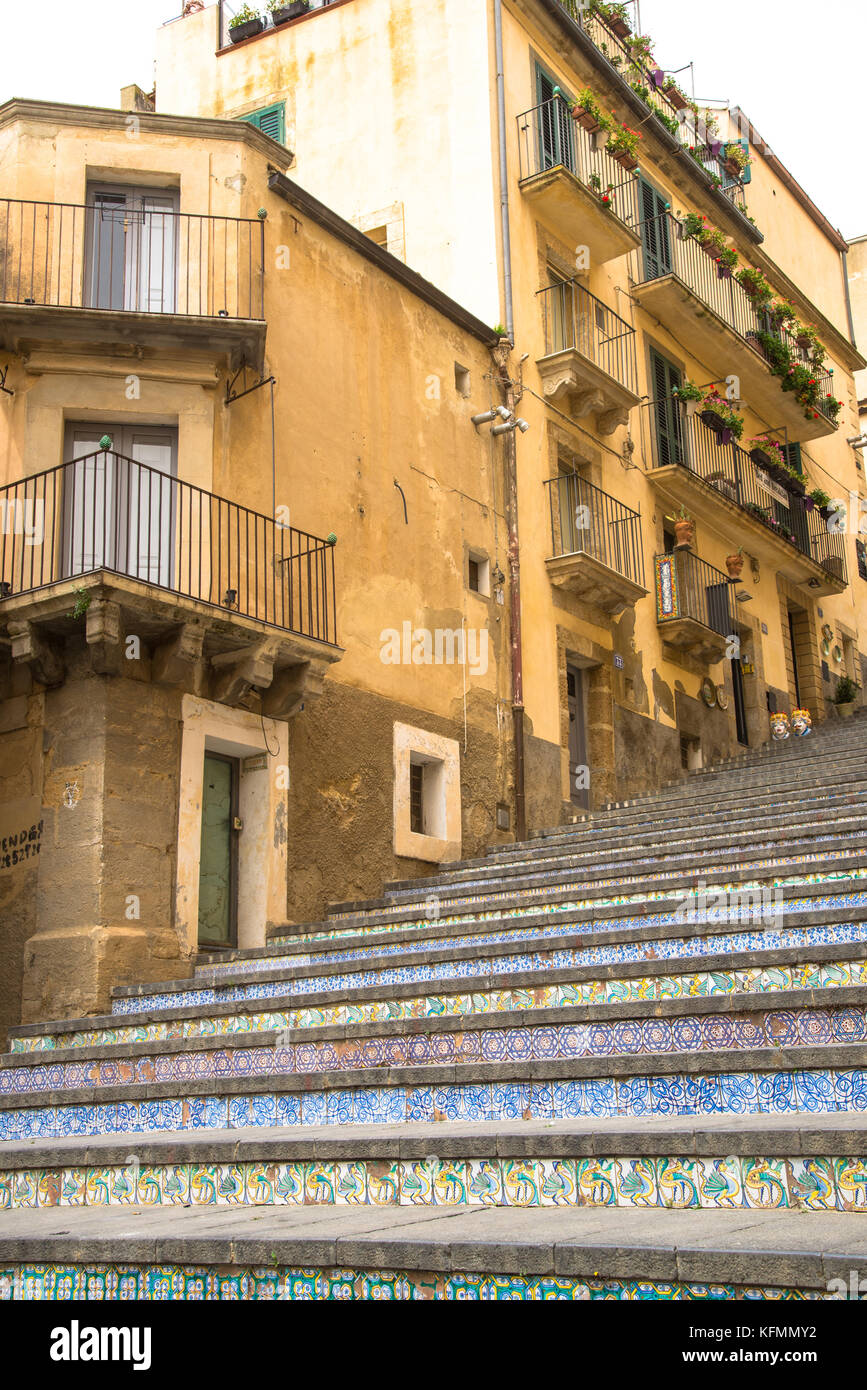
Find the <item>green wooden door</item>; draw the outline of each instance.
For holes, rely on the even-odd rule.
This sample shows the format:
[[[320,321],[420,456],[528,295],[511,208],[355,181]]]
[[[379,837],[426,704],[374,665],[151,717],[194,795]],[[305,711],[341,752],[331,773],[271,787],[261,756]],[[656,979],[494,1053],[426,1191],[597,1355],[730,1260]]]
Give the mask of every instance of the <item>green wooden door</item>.
[[[235,944],[236,924],[236,833],[234,827],[237,793],[237,766],[233,759],[206,752],[204,763],[202,810],[199,900],[199,942],[203,945],[229,946]]]
[[[675,463],[685,463],[684,435],[679,403],[673,396],[674,389],[682,384],[681,371],[651,347],[650,354],[655,423],[656,467],[662,467]]]

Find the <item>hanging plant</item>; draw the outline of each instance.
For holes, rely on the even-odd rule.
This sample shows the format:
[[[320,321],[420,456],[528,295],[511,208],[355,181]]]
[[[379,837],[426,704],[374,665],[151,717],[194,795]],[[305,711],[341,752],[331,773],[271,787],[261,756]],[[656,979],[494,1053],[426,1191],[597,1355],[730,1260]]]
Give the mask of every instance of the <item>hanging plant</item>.
[[[618,38],[627,38],[632,32],[628,17],[628,12],[625,5],[621,3],[606,3],[606,0],[590,0],[590,11],[600,16]]]
[[[608,153],[623,167],[629,171],[634,170],[638,164],[638,153],[641,137],[639,133],[626,126],[620,126],[615,128],[609,136],[607,146]]]
[[[740,177],[750,165],[749,155],[740,142],[727,142],[723,150],[723,163],[726,170],[732,177]]]
[[[741,285],[744,290],[754,302],[759,312],[765,309],[770,303],[773,297],[773,289],[761,270],[751,267],[743,267],[735,277]]]
[[[690,105],[690,101],[686,94],[676,81],[669,79],[664,84],[663,90],[668,99],[676,110],[681,110],[688,109]]]
[[[750,458],[758,466],[764,469],[773,477],[778,477],[787,466],[785,452],[781,443],[770,435],[763,434],[750,440]]]
[[[256,10],[252,9],[250,5],[244,4],[234,16],[229,20],[229,37],[231,42],[236,43],[263,31],[264,27],[264,21]]]
[[[744,419],[734,411],[727,400],[721,396],[715,388],[712,388],[703,396],[701,418],[707,427],[717,434],[720,444],[726,445],[741,438],[744,428]]]
[[[588,88],[584,88],[579,93],[571,105],[571,113],[574,120],[590,133],[595,133],[601,130],[610,131],[613,125],[612,119],[603,112],[593,92]]]

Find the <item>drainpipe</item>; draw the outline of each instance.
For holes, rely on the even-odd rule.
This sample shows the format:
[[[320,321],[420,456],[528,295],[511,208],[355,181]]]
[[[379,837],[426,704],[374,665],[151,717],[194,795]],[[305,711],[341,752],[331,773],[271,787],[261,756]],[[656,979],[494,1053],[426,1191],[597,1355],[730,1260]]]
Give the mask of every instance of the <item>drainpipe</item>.
[[[499,170],[504,293],[505,307],[505,326],[507,336],[514,342],[513,296],[511,257],[510,215],[508,181],[503,43],[502,10],[502,0],[494,0],[495,49],[496,53],[499,156]]]
[[[841,251],[842,271],[842,275],[845,295],[845,299],[850,339],[853,346],[857,347],[855,327],[853,317],[849,279],[848,268],[848,250]]]
[[[515,756],[515,826],[516,842],[527,840],[525,789],[523,670],[521,604],[521,585],[518,516],[516,432],[514,428],[504,436],[505,458],[505,501],[508,532],[508,554],[510,601],[510,627],[513,733]],[[493,353],[504,404],[514,416],[516,401],[514,385],[508,370],[508,358],[512,345],[510,340],[503,338]]]

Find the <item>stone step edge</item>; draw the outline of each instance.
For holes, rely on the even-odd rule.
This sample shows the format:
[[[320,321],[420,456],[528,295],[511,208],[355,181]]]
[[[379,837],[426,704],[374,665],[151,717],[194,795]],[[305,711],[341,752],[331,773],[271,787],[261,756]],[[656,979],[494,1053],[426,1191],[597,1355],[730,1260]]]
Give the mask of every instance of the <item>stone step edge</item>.
[[[681,864],[655,874],[628,871],[610,879],[603,878],[610,870],[604,867],[586,875],[584,866],[539,870],[536,877],[552,880],[549,884],[535,882],[532,873],[504,883],[492,877],[476,883],[446,885],[441,895],[419,894],[417,888],[371,901],[367,911],[372,915],[389,908],[417,914],[435,897],[450,916],[466,901],[478,902],[480,891],[489,895],[481,897],[481,902],[495,902],[506,896],[517,905],[521,898],[538,894],[542,887],[561,892],[573,887],[603,897],[622,887],[626,892],[656,891],[665,887],[695,886],[697,880],[710,886],[720,881],[730,883],[754,878],[763,883],[769,875],[777,878],[787,871],[795,877],[810,872],[821,873],[867,866],[867,839],[858,836],[848,844],[843,836],[836,847],[850,852],[838,857],[830,857],[825,847],[796,864],[791,863],[791,855],[770,856],[766,861],[740,857],[736,866],[725,864],[713,865],[702,859],[693,865]],[[399,919],[399,913],[393,910],[388,914],[389,920]]]
[[[867,1113],[847,1111],[845,1127],[804,1128],[804,1114],[782,1114],[771,1127],[763,1115],[746,1115],[737,1127],[692,1128],[685,1117],[654,1117],[653,1128],[635,1121],[632,1129],[603,1130],[578,1127],[578,1122],[554,1121],[555,1130],[543,1129],[544,1121],[481,1121],[470,1134],[449,1122],[413,1124],[411,1134],[373,1133],[371,1126],[352,1126],[359,1134],[335,1132],[337,1126],[210,1131],[205,1139],[195,1130],[148,1133],[135,1143],[135,1157],[141,1167],[185,1163],[280,1161],[316,1161],[460,1159],[474,1158],[681,1157],[707,1158],[864,1157],[867,1152]],[[0,1146],[0,1172],[68,1167],[126,1166],[130,1159],[130,1144],[116,1135],[6,1142]],[[397,1130],[398,1126],[380,1126],[384,1130]],[[835,1119],[841,1111],[821,1118]]]
[[[344,989],[316,991],[308,994],[274,997],[263,1007],[252,1008],[252,1000],[220,1001],[119,1014],[105,1014],[16,1025],[8,1036],[27,1037],[113,1027],[132,1027],[145,1023],[204,1017],[273,1010],[280,1006],[281,997],[289,1007],[315,1008],[341,1002],[363,1001],[416,996],[422,984],[436,985],[436,994],[473,993],[475,983],[490,989],[493,980],[502,989],[597,978],[614,971],[608,979],[624,975],[705,973],[713,969],[761,967],[770,969],[776,964],[797,964],[805,950],[820,961],[862,959],[867,952],[867,941],[802,945],[705,956],[692,955],[562,967],[537,971],[519,971],[469,976],[359,986],[349,996]],[[739,924],[715,923],[647,927],[626,940],[640,943],[647,940],[721,936]],[[556,938],[550,949],[554,950],[623,943],[619,933],[584,933]],[[846,924],[847,918],[837,908],[804,915],[810,919],[797,925]],[[514,943],[503,942],[487,948],[490,955],[496,945],[500,955],[515,954]],[[696,962],[696,971],[670,969],[677,961]],[[516,943],[519,948],[527,949],[532,943]],[[853,920],[857,920],[862,909],[854,909]],[[484,948],[462,947],[470,953]]]
[[[99,1088],[97,1101],[92,1087],[40,1092],[36,1101],[33,1094],[0,1096],[0,1112],[59,1110],[74,1106],[109,1106],[127,1103],[138,1104],[161,1099],[210,1096],[226,1097],[323,1092],[327,1093],[407,1087],[415,1088],[514,1083],[542,1087],[548,1082],[666,1076],[680,1073],[695,1076],[782,1072],[801,1073],[867,1071],[867,1044],[834,1044],[817,1047],[766,1048],[734,1050],[626,1054],[569,1059],[508,1059],[498,1062],[463,1062],[432,1065],[370,1068],[333,1072],[287,1073],[255,1076],[200,1078]]]
[[[832,847],[826,844],[816,849],[816,843],[821,837],[821,828],[816,826],[814,835],[782,842],[771,837],[767,841],[713,846],[705,850],[692,849],[666,855],[660,852],[651,865],[647,863],[637,854],[625,858],[612,852],[611,861],[583,864],[569,863],[570,855],[556,856],[567,862],[539,867],[543,860],[531,860],[506,864],[488,863],[478,869],[462,871],[467,877],[455,878],[451,870],[438,875],[434,881],[439,894],[419,892],[427,880],[411,879],[390,881],[381,897],[370,901],[392,905],[398,897],[414,894],[416,901],[425,902],[434,897],[442,897],[488,883],[495,883],[500,876],[509,887],[541,877],[579,873],[591,882],[607,874],[618,873],[630,879],[659,870],[672,874],[697,869],[725,856],[736,854],[741,865],[759,862],[762,857],[777,860],[799,853],[820,855]],[[829,836],[835,850],[867,848],[867,832],[850,830],[846,834]],[[470,878],[469,874],[480,874],[479,880]],[[203,964],[208,953],[202,951]]]
[[[97,1045],[30,1054],[0,1054],[0,1071],[21,1068],[47,1070],[56,1065],[118,1059],[117,1047],[125,1048],[123,1059],[225,1050],[272,1048],[302,1044],[320,1042],[344,1042],[432,1033],[465,1033],[523,1028],[559,1028],[574,1024],[605,1022],[631,1022],[693,1015],[742,1014],[860,1008],[867,1006],[867,985],[849,985],[827,990],[808,988],[781,991],[785,1007],[776,1007],[768,1000],[778,996],[769,992],[731,993],[652,1000],[545,1006],[538,1009],[496,1011],[354,1023],[321,1025],[314,1028],[271,1028],[233,1034]]]
[[[791,865],[789,874],[744,872],[739,880],[736,870],[718,874],[716,881],[682,875],[686,882],[651,883],[642,891],[619,896],[609,887],[584,888],[579,884],[554,889],[544,898],[537,892],[522,907],[531,907],[534,899],[564,905],[581,895],[592,905],[565,909],[556,915],[559,921],[577,920],[582,913],[596,919],[654,915],[676,909],[686,898],[697,896],[703,883],[711,896],[730,885],[742,893],[792,889],[780,905],[783,910],[788,899],[826,896],[833,892],[859,893],[867,890],[864,857],[859,850],[855,863],[841,866],[841,861],[823,861],[826,867]],[[481,897],[465,912],[448,912],[448,917],[459,917],[458,922],[418,916],[409,906],[391,914],[377,909],[373,920],[356,919],[351,935],[311,938],[292,935],[284,938],[272,936],[265,946],[248,948],[238,954],[237,964],[284,954],[307,954],[316,956],[337,952],[349,959],[349,952],[376,944],[424,941],[428,936],[461,935],[468,931],[483,932],[528,923],[535,925],[538,917],[550,920],[553,914],[542,909],[517,916],[496,899]],[[141,991],[139,985],[114,987],[112,997],[121,997]],[[798,882],[822,873],[827,876],[820,882]],[[662,893],[664,887],[689,891]],[[633,900],[605,901],[618,896]],[[189,976],[201,983],[203,976]],[[649,896],[659,890],[660,897]],[[412,925],[423,920],[427,925]]]
[[[219,993],[239,986],[311,978],[323,978],[352,972],[467,959],[480,952],[501,956],[536,949],[542,951],[567,947],[572,936],[584,935],[599,944],[647,940],[646,932],[660,934],[676,927],[675,935],[713,935],[721,928],[760,929],[761,920],[734,917],[699,923],[688,921],[619,929],[618,920],[655,916],[677,910],[678,899],[663,899],[654,902],[652,911],[640,912],[641,904],[622,904],[607,906],[604,918],[589,908],[568,909],[558,914],[536,912],[521,918],[495,916],[475,925],[474,935],[489,936],[506,930],[525,931],[552,925],[580,925],[587,922],[604,921],[612,926],[585,933],[577,932],[535,941],[531,939],[426,947],[426,940],[460,936],[462,924],[451,924],[456,930],[430,928],[416,929],[409,936],[396,932],[367,944],[407,946],[405,951],[328,961],[238,972],[209,981],[191,976],[131,986],[113,986],[111,999],[132,999],[207,989]],[[801,926],[860,920],[867,908],[854,902],[840,906],[812,909],[789,915]],[[819,898],[832,895],[826,885],[803,885],[799,898]],[[767,920],[783,928],[794,925],[792,921],[778,921],[770,905]],[[867,892],[867,880],[859,888],[840,889],[840,895]],[[779,917],[786,918],[784,900]]]
[[[28,1221],[14,1222],[9,1213],[0,1240],[0,1260],[6,1265],[70,1264],[181,1265],[264,1269],[419,1270],[449,1274],[515,1274],[530,1281],[544,1276],[598,1282],[615,1279],[733,1288],[800,1289],[828,1294],[832,1280],[848,1290],[852,1271],[864,1267],[862,1224],[858,1215],[799,1213],[797,1219],[815,1231],[814,1244],[832,1248],[807,1252],[785,1236],[792,1210],[753,1213],[737,1212],[738,1230],[721,1229],[718,1242],[691,1245],[686,1218],[707,1225],[708,1212],[661,1210],[649,1213],[620,1209],[607,1238],[599,1224],[599,1209],[550,1208],[552,1219],[539,1220],[546,1208],[525,1213],[516,1208],[405,1208],[406,1218],[396,1221],[394,1208],[384,1208],[381,1230],[369,1229],[369,1207],[364,1232],[353,1232],[351,1220],[310,1230],[310,1208],[271,1208],[267,1219],[253,1208],[195,1208],[174,1210],[169,1230],[163,1209],[134,1208],[140,1215],[131,1228],[128,1208],[54,1208],[46,1233],[38,1232],[37,1212],[26,1210]],[[308,1228],[304,1234],[293,1232],[287,1213]],[[49,1227],[61,1220],[65,1231],[53,1235]],[[659,1214],[658,1231],[646,1218]],[[775,1240],[773,1216],[781,1228]],[[239,1234],[249,1221],[249,1234]]]

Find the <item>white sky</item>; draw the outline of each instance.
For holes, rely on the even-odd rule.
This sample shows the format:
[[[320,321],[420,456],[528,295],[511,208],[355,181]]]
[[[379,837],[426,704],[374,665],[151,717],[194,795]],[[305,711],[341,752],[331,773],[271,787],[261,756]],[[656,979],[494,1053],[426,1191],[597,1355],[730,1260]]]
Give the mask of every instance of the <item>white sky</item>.
[[[723,5],[694,0],[639,0],[642,28],[656,40],[656,59],[669,71],[696,59],[696,94],[705,100],[719,99],[740,105],[766,140],[830,220],[848,238],[867,233],[867,185],[861,155],[865,141],[864,53],[867,49],[867,8],[863,0],[725,0]],[[148,91],[153,83],[155,28],[180,12],[182,0],[36,0],[29,5],[3,5],[3,39],[0,51],[0,102],[16,96],[116,107],[121,87],[133,81]],[[421,4],[458,3],[462,0],[415,0]],[[680,79],[690,91],[690,73]]]

